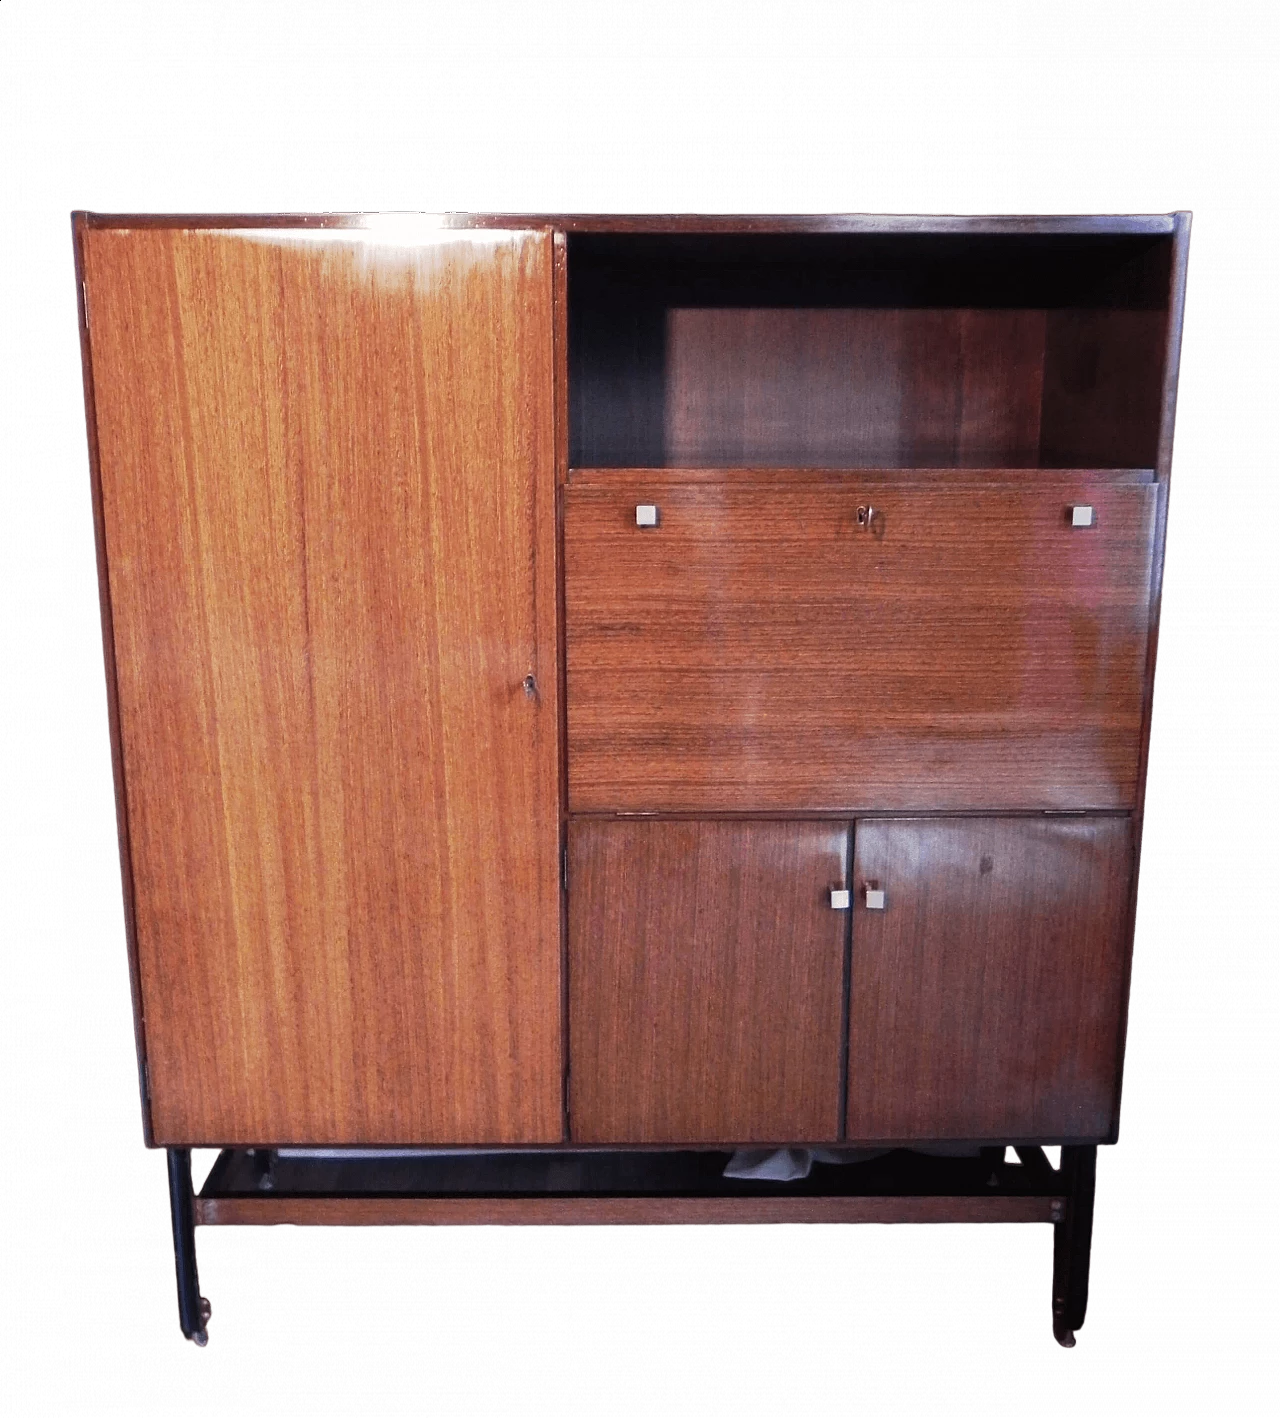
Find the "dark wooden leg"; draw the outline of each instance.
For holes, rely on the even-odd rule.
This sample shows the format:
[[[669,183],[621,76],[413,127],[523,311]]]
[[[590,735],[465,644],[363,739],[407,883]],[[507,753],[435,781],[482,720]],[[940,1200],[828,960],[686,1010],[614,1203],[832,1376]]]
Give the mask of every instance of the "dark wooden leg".
[[[1054,1225],[1054,1265],[1052,1295],[1053,1330],[1056,1340],[1065,1347],[1074,1347],[1076,1331],[1083,1326],[1087,1305],[1097,1154],[1097,1146],[1063,1146],[1061,1159],[1062,1177],[1067,1199],[1064,1219]]]
[[[200,1295],[195,1249],[194,1222],[194,1200],[191,1176],[190,1149],[170,1147],[167,1151],[169,1184],[180,1323],[183,1335],[201,1347],[207,1344],[207,1322],[211,1314],[211,1305]]]

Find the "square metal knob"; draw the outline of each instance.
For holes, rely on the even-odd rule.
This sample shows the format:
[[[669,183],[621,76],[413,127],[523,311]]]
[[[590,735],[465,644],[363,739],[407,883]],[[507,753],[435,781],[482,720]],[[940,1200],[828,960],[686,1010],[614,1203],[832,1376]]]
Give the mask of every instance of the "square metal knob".
[[[830,903],[833,910],[844,910],[849,909],[851,902],[851,892],[847,889],[833,889],[830,893]]]
[[[1092,505],[1072,505],[1071,510],[1071,527],[1076,528],[1082,528],[1093,527],[1095,520],[1094,509]]]
[[[884,910],[886,905],[886,894],[884,890],[867,887],[865,891],[865,904],[867,910]]]
[[[636,506],[635,514],[637,527],[654,527],[658,525],[659,516],[657,506],[645,504]]]

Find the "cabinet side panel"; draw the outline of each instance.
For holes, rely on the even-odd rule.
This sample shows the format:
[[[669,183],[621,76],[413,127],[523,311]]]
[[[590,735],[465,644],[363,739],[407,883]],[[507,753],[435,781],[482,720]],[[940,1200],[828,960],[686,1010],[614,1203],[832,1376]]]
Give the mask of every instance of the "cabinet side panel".
[[[445,232],[402,246],[367,231],[116,229],[86,232],[85,259],[126,790],[136,887],[137,936],[157,1143],[551,1141],[561,1137],[557,742],[550,236],[544,232]]]
[[[1111,1130],[1127,937],[1127,897],[1132,854],[1131,825],[1127,817],[860,820],[855,827],[854,881],[858,906],[853,920],[847,1137],[852,1141],[930,1139],[1102,1139]],[[884,891],[884,910],[865,908],[866,887]]]
[[[85,212],[72,212],[72,224],[89,463],[109,731],[121,877],[123,914],[127,949],[144,1140],[149,1147],[153,1141],[147,1078],[145,1024],[137,953],[133,874],[121,747],[115,651],[104,526],[92,360],[89,341],[84,269]]]
[[[1148,768],[1169,503],[1173,443],[1188,268],[1191,212],[1175,213],[1175,228],[1169,265],[1167,294],[1169,317],[1163,367],[1160,424],[1155,471],[1159,482],[1159,501],[1153,538],[1153,561],[1147,650],[1134,829],[1134,856],[1129,903],[1128,951],[1125,970],[1124,1008],[1120,1024],[1120,1059],[1111,1141],[1118,1137],[1129,996],[1129,984],[1135,935]]]

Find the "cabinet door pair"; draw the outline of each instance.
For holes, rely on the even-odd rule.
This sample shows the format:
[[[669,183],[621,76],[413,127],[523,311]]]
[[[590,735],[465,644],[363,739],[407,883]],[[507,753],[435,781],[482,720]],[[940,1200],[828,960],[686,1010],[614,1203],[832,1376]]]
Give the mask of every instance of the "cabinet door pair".
[[[580,819],[571,824],[569,869],[570,1125],[575,1142],[618,1143],[1097,1139],[1111,1131],[1118,1077],[1131,839],[1127,816],[866,819],[854,823]],[[847,889],[853,909],[833,907],[832,892]]]

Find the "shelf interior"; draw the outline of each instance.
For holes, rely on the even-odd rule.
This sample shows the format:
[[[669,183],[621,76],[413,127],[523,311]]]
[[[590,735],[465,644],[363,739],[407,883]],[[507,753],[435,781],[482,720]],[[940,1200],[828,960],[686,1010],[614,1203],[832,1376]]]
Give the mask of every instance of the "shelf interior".
[[[572,235],[568,250],[570,449],[575,466],[616,467],[889,469],[1143,469],[1156,464],[1168,319],[1169,238],[1123,236],[773,235]]]

